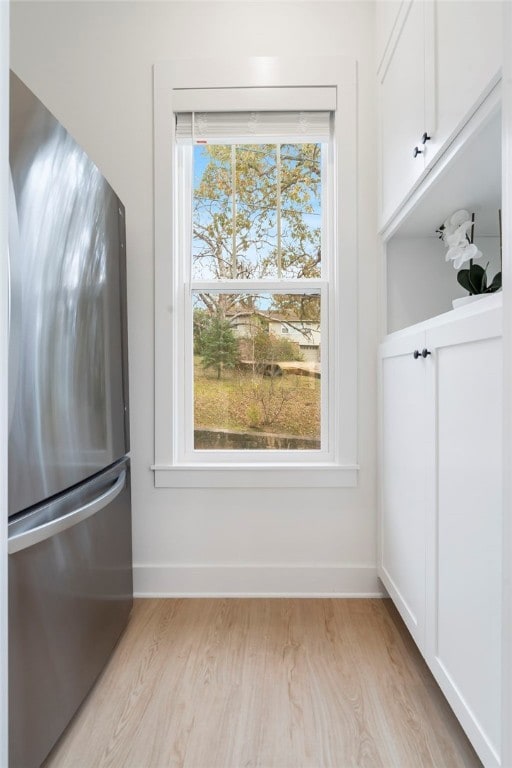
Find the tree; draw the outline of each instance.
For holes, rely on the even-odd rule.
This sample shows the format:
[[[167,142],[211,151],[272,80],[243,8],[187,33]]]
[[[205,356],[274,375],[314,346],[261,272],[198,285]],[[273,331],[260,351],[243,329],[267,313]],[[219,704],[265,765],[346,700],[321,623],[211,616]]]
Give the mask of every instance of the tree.
[[[306,143],[277,145],[263,144],[196,146],[195,162],[198,179],[194,187],[192,252],[194,279],[209,279],[314,278],[320,276],[321,247],[321,144]],[[208,313],[225,318],[251,301],[250,295],[216,294],[200,294]],[[294,313],[297,317],[302,305],[297,299]]]
[[[241,383],[242,398],[247,402],[247,422],[249,427],[257,428],[261,426],[268,427],[277,422],[288,404],[296,399],[297,393],[296,388],[286,386],[282,380],[278,383],[275,378],[264,379],[253,376],[250,381]]]
[[[194,355],[201,355],[203,347],[203,334],[207,331],[210,324],[210,316],[206,310],[199,308],[195,308],[193,314],[193,335]]]
[[[238,360],[238,343],[228,321],[218,317],[212,317],[205,328],[203,328],[201,344],[202,363],[205,368],[215,368],[217,371],[217,379],[221,379],[223,368],[234,368]]]
[[[259,363],[294,361],[302,360],[299,345],[286,339],[282,339],[271,333],[269,333],[259,330],[253,340],[254,360]]]

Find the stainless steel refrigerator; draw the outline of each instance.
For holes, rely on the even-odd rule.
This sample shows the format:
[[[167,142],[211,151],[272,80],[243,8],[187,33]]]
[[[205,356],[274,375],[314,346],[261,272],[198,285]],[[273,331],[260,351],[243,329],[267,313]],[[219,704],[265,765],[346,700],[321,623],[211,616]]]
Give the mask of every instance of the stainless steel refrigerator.
[[[9,379],[9,668],[10,768],[36,768],[42,763],[101,672],[128,620],[132,604],[132,576],[126,306],[124,206],[88,156],[28,88],[12,73],[10,83],[10,154],[11,188],[9,231],[10,306]]]

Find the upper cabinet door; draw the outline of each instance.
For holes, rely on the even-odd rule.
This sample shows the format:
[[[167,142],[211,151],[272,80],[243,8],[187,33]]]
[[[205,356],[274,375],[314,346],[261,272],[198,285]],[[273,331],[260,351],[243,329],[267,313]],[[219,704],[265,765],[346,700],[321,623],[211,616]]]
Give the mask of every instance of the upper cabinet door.
[[[436,151],[456,134],[479,105],[500,77],[503,58],[503,3],[478,1],[462,4],[456,1],[446,0],[435,3],[435,56],[437,67],[437,125],[433,128]]]
[[[384,62],[384,57],[388,55],[393,32],[398,21],[400,8],[402,4],[402,0],[386,0],[386,2],[381,2],[376,4],[376,29],[375,46],[378,65],[379,72]]]
[[[389,16],[377,17],[377,24],[391,30],[387,44],[382,44],[382,31],[377,35],[379,47],[378,87],[380,114],[380,169],[381,223],[383,227],[389,222],[483,102],[500,78],[502,61],[502,27],[503,3],[481,0],[463,3],[453,0],[404,0],[393,21]]]
[[[381,129],[380,133],[382,218],[385,222],[412,188],[424,169],[427,146],[422,143],[422,135],[430,130],[425,124],[426,100],[426,17],[428,13],[427,4],[418,0],[413,0],[402,6],[393,30],[392,37],[379,72],[379,78]],[[429,77],[427,81],[432,82],[433,78]]]

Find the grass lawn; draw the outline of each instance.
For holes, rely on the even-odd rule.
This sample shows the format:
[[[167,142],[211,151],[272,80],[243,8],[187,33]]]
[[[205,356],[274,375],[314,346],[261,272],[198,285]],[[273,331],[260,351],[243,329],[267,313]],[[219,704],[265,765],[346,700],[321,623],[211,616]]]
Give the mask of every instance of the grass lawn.
[[[320,439],[320,379],[291,374],[276,378],[270,378],[241,371],[227,370],[223,372],[222,378],[218,381],[216,370],[203,368],[200,357],[196,357],[194,363],[195,429],[225,429],[243,432],[260,432],[290,435]]]

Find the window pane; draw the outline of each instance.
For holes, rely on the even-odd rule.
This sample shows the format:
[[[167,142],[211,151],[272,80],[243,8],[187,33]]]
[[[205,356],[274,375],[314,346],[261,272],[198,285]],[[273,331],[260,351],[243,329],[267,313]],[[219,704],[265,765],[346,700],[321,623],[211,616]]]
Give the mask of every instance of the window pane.
[[[321,144],[287,144],[280,147],[281,173],[281,277],[286,278],[316,278],[321,276],[321,167]]]
[[[198,280],[216,279],[309,278],[320,277],[321,247],[321,167],[322,144],[238,144],[194,146],[194,191],[193,195],[192,278]]]
[[[194,448],[205,450],[242,449],[251,450],[319,450],[321,437],[321,361],[320,295],[263,293],[259,294],[207,293],[193,291],[194,384]],[[284,326],[288,332],[283,339]]]
[[[193,228],[192,243],[192,279],[232,279],[233,251],[233,222],[232,209],[233,205],[232,156],[231,146],[194,146],[194,176],[192,224]]]
[[[236,147],[236,245],[238,270],[237,277],[243,279],[277,278],[278,272],[276,256],[278,248],[278,229],[277,200],[278,192],[277,145],[261,145],[240,145]]]

